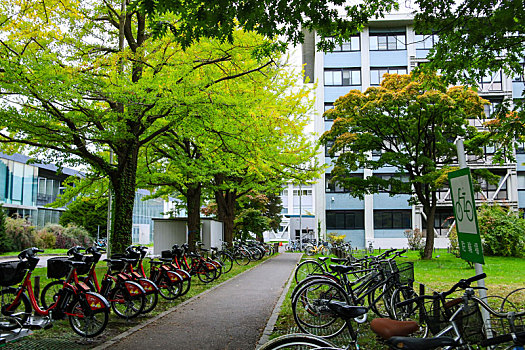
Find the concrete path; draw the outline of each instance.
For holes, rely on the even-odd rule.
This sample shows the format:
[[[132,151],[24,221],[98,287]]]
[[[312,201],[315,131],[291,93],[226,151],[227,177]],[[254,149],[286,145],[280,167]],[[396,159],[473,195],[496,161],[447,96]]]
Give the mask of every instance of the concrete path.
[[[284,253],[269,260],[249,271],[219,286],[208,293],[180,306],[174,311],[124,338],[115,344],[110,341],[106,346],[98,347],[114,350],[143,349],[182,349],[186,350],[199,349],[221,350],[254,349],[267,323],[287,281],[299,260],[301,254]]]

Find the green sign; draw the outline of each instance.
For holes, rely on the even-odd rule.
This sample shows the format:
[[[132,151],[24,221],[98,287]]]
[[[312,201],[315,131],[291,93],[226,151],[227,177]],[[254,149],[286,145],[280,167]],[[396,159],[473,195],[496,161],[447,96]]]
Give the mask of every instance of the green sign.
[[[448,174],[453,205],[460,252],[460,256],[467,261],[484,264],[482,247],[477,218],[471,174],[469,168],[464,168]]]

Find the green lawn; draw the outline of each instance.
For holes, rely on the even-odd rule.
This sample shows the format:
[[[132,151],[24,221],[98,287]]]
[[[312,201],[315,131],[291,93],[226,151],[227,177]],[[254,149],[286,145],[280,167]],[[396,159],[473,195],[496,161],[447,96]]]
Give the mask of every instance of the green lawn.
[[[42,254],[60,254],[64,255],[67,253],[68,249],[45,249],[45,253]],[[10,252],[0,253],[0,256],[16,256],[21,252],[19,251],[12,251],[14,252]],[[43,253],[38,253],[41,254]]]
[[[465,279],[475,275],[475,270],[465,261],[456,257],[445,250],[437,250],[432,260],[420,260],[418,252],[410,251],[406,253],[407,258],[399,258],[398,262],[407,261],[414,261],[415,278],[416,282],[424,284],[427,292],[448,290],[454,284],[461,279]],[[513,290],[525,287],[525,258],[485,257],[484,271],[487,275],[485,282],[488,289],[487,295],[504,297]],[[274,329],[274,336],[299,331],[295,325],[290,303],[290,294],[296,284],[293,280],[287,297],[282,306],[280,314]],[[382,348],[381,344],[377,342],[375,335],[369,330],[368,321],[359,327],[359,342],[364,349]],[[345,345],[348,341],[347,331],[335,338],[336,344]],[[525,301],[525,291],[518,294],[522,305]],[[303,256],[303,260],[313,258]],[[377,250],[373,254],[379,254]],[[496,299],[499,303],[501,299]]]

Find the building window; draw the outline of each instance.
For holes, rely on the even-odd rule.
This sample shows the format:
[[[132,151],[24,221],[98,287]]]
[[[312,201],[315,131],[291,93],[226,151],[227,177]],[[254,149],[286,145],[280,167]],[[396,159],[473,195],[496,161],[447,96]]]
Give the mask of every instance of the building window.
[[[364,229],[364,210],[351,210],[347,211],[326,211],[326,229],[345,229],[349,230],[354,229]]]
[[[361,74],[360,69],[341,68],[339,69],[325,69],[324,74],[324,86],[353,86],[361,84]]]
[[[346,188],[339,183],[333,180],[333,178],[332,174],[328,173],[326,174],[325,175],[325,191],[331,193],[348,193],[352,192],[351,188]],[[350,177],[363,178],[363,174],[351,174],[347,176]]]
[[[326,141],[325,150],[325,156],[328,157],[337,157],[346,152],[346,150],[344,147],[343,149],[338,151],[334,154],[332,155],[330,154],[330,150],[334,145],[334,141]]]
[[[357,35],[356,36],[352,36],[348,41],[344,41],[340,43],[338,41],[336,38],[328,38],[326,39],[334,43],[334,49],[330,52],[342,52],[359,51],[360,49],[360,37],[361,36]]]
[[[334,103],[332,102],[325,102],[324,107],[324,112],[328,111],[329,110],[334,109]],[[330,114],[325,114],[324,117],[325,121],[329,121],[333,120],[332,115]]]
[[[383,51],[402,50],[406,50],[406,33],[370,33],[370,51]]]
[[[415,37],[415,45],[417,50],[426,50],[431,49],[437,44],[438,40],[438,36],[435,34],[426,35],[420,34],[416,34]]]
[[[385,73],[394,74],[407,74],[407,68],[405,67],[383,67],[381,68],[371,68],[370,71],[371,76],[370,83],[372,85],[378,86],[381,82]]]
[[[411,229],[411,219],[412,215],[411,210],[375,210],[374,213],[374,229]]]
[[[293,196],[312,196],[312,190],[310,189],[304,189],[300,190],[293,190]]]
[[[484,76],[479,83],[479,86],[482,91],[501,91],[502,89],[502,77],[501,70],[497,71],[497,72]]]

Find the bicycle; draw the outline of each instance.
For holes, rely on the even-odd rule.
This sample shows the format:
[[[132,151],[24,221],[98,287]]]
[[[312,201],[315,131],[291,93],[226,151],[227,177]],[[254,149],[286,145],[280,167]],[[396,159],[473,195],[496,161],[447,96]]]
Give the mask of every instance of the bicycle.
[[[329,253],[328,242],[323,242],[319,244],[308,243],[305,245],[304,250],[306,255],[311,256],[319,254],[324,255],[328,255]]]
[[[69,271],[67,279],[58,292],[55,301],[46,308],[41,308],[36,299],[31,282],[31,276],[39,261],[37,254],[45,251],[34,247],[33,247],[24,250],[18,255],[19,261],[0,264],[0,270],[2,274],[0,296],[0,329],[10,330],[24,327],[33,309],[37,315],[55,320],[63,319],[67,316],[71,327],[74,332],[84,337],[94,337],[102,333],[106,328],[109,316],[109,303],[102,295],[91,291],[85,283],[79,281],[76,272],[77,267],[84,266],[85,262],[71,261],[65,261],[69,266]],[[22,284],[17,288],[11,287],[20,283]],[[74,281],[74,283],[67,282]]]

